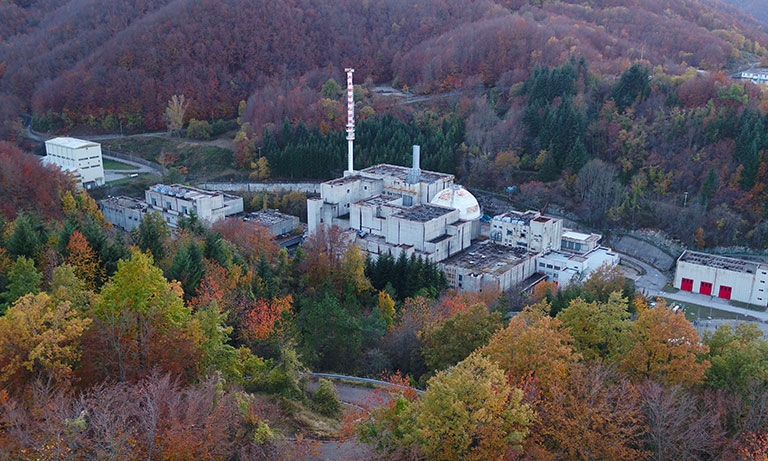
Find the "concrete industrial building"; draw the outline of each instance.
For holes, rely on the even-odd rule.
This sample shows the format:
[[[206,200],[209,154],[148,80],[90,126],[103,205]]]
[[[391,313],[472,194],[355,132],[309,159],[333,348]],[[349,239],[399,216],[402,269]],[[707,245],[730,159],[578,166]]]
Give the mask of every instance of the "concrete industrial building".
[[[357,172],[346,172],[346,176],[322,183],[320,197],[307,199],[309,233],[324,225],[336,225],[355,234],[358,245],[373,259],[388,253],[397,259],[402,253],[407,257],[416,256],[439,264],[450,286],[463,290],[474,291],[490,287],[507,290],[529,279],[546,276],[561,286],[582,279],[602,264],[618,264],[618,255],[599,245],[601,235],[579,233],[564,228],[562,220],[533,211],[505,213],[492,218],[490,228],[490,240],[480,236],[480,207],[474,196],[464,188],[455,184],[453,175],[420,170],[418,146],[414,146],[413,165],[409,168],[392,165],[376,165]]]
[[[434,262],[439,262],[467,248],[480,232],[480,207],[473,195],[454,183],[454,175],[420,170],[420,147],[414,146],[412,168],[386,164],[375,165],[357,172],[346,172],[347,176],[322,183],[320,198],[308,198],[308,227],[311,235],[320,225],[336,225],[343,228],[356,231],[362,248],[370,256],[375,258],[382,254],[390,254],[397,258],[402,252],[408,257],[415,255]]]
[[[145,192],[145,202],[154,210],[160,212],[164,220],[173,228],[177,227],[179,217],[190,216],[194,212],[201,221],[210,224],[214,223],[226,217],[243,211],[243,198],[220,192],[208,191],[192,187],[175,184],[171,185],[156,184]]]
[[[534,211],[518,212],[512,211],[500,215],[494,216],[491,221],[490,237],[493,241],[506,246],[514,246],[528,249],[535,252],[560,251],[563,231],[562,220],[542,215],[538,212]]]
[[[101,145],[94,142],[66,137],[59,137],[45,141],[46,156],[42,158],[43,163],[55,165],[72,174],[79,185],[87,189],[104,185],[105,181]]]
[[[762,84],[764,85],[768,84],[768,69],[764,68],[754,68],[743,71],[739,75],[741,79],[745,80],[749,80],[756,84]]]
[[[522,213],[512,212],[497,216],[491,222],[490,239],[481,236],[481,211],[478,201],[470,192],[454,183],[455,177],[449,174],[420,170],[420,146],[413,146],[412,167],[381,164],[358,171],[353,170],[354,106],[352,86],[352,69],[347,69],[348,116],[347,123],[348,157],[344,176],[321,184],[320,197],[307,199],[308,230],[311,235],[321,226],[338,226],[348,231],[368,256],[375,259],[382,255],[417,257],[436,263],[443,270],[450,285],[461,290],[474,291],[489,288],[507,290],[519,284],[543,279],[543,269],[562,286],[582,275],[587,274],[604,263],[614,265],[619,257],[608,249],[597,246],[601,236],[576,233],[563,228],[562,220],[542,215],[533,211]]]
[[[116,226],[126,231],[131,231],[139,226],[143,218],[149,207],[145,202],[134,198],[123,196],[118,196],[114,197],[109,197],[99,202],[99,207],[106,220]]]
[[[739,259],[691,251],[686,251],[677,259],[674,287],[682,290],[751,304],[763,307],[768,306],[768,265]]]
[[[524,248],[504,246],[489,240],[483,240],[470,246],[467,250],[444,261],[438,265],[445,274],[449,286],[465,291],[481,291],[488,288],[493,289],[508,290],[536,274],[537,270],[536,262],[539,255]]]
[[[299,218],[295,216],[282,213],[277,210],[271,209],[268,209],[244,214],[240,218],[246,222],[251,222],[259,225],[267,229],[270,235],[275,237],[287,234],[292,232],[299,227],[300,223]]]
[[[550,280],[555,282],[560,286],[566,286],[571,283],[583,281],[590,273],[604,265],[612,266],[619,263],[619,255],[608,248],[604,247],[596,247],[584,254],[570,253],[563,251],[553,251],[538,255],[537,267],[537,271],[547,276]]]

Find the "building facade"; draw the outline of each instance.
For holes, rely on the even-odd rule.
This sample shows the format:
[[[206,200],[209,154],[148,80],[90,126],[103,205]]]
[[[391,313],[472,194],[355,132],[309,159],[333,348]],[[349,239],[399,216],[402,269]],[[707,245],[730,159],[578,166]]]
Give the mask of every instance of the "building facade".
[[[563,229],[562,220],[542,215],[535,211],[519,212],[512,211],[492,217],[491,224],[490,237],[494,241],[505,246],[512,246],[529,249],[530,251],[539,252],[556,251],[560,250]]]
[[[765,85],[768,84],[768,69],[762,68],[756,68],[743,71],[739,74],[741,79],[749,80],[756,84],[761,84]]]
[[[45,164],[53,164],[72,174],[75,179],[81,187],[90,188],[104,185],[105,181],[101,145],[97,143],[68,137],[59,137],[45,141],[46,155],[42,160]]]
[[[501,245],[491,240],[482,240],[472,245],[462,252],[442,262],[439,266],[446,276],[446,280],[451,287],[463,291],[470,291],[497,290],[505,291],[517,286],[537,273],[536,261],[538,255],[522,247]]]
[[[686,250],[678,259],[675,272],[674,287],[684,291],[752,304],[758,306],[764,307],[768,306],[768,265],[739,259],[691,251]]]
[[[145,202],[154,210],[160,212],[164,220],[173,228],[177,227],[180,218],[194,214],[202,221],[208,224],[212,224],[226,217],[243,211],[243,198],[221,192],[207,191],[192,187],[175,184],[171,185],[156,184],[145,192]]]
[[[140,200],[124,196],[119,196],[115,197],[109,197],[99,202],[99,207],[106,220],[115,226],[127,231],[131,231],[139,226],[143,219],[149,207],[146,203]]]

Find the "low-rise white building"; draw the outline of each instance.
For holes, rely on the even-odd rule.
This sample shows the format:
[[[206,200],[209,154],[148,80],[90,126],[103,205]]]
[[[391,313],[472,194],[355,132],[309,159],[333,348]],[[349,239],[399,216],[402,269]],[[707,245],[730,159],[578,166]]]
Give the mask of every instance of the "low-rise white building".
[[[105,198],[99,202],[99,207],[107,222],[126,231],[130,231],[138,227],[142,221],[149,207],[145,202],[134,198],[123,196],[118,196]]]
[[[45,164],[53,164],[72,174],[79,185],[87,189],[104,185],[105,179],[101,147],[99,143],[67,137],[59,137],[45,141],[46,155],[42,160]]]
[[[528,249],[535,252],[560,251],[563,232],[562,220],[544,215],[535,211],[518,212],[512,211],[503,214],[494,216],[491,222],[490,236],[492,240],[506,246],[514,246]]]
[[[605,247],[596,247],[584,254],[570,253],[563,251],[554,251],[538,255],[537,261],[537,271],[546,275],[552,281],[557,283],[559,287],[564,287],[573,282],[579,282],[585,280],[595,270],[603,266],[613,266],[619,263],[620,258],[618,254]]]
[[[739,74],[741,79],[749,80],[756,84],[768,84],[768,69],[764,68],[754,68],[743,71]]]
[[[474,244],[461,253],[450,258],[438,265],[445,274],[449,286],[464,291],[482,291],[488,289],[505,291],[510,289],[536,274],[537,270],[536,263],[537,254],[521,247],[500,245],[490,240],[484,240]]]
[[[681,290],[726,299],[730,299],[763,307],[768,306],[768,265],[734,258],[709,254],[687,250],[678,258],[674,282],[674,287]]]
[[[192,187],[175,184],[171,185],[156,184],[145,192],[145,202],[154,210],[160,212],[166,222],[173,228],[177,227],[179,218],[186,216],[191,216],[193,212],[202,221],[209,224],[214,223],[226,217],[243,211],[243,198],[220,192],[208,191]]]
[[[295,216],[282,213],[274,209],[266,209],[244,214],[240,218],[246,222],[251,222],[263,227],[269,231],[270,235],[275,236],[285,235],[292,232],[299,227],[300,223],[299,218]]]

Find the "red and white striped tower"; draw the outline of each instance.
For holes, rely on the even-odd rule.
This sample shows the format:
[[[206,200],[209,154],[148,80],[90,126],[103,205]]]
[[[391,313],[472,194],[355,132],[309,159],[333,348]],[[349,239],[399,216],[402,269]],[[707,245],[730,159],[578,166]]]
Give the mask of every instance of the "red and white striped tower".
[[[354,173],[353,160],[353,144],[355,137],[354,111],[353,76],[354,69],[350,68],[346,68],[345,71],[347,75],[347,123],[346,127],[348,146],[348,166],[347,170],[350,174]]]

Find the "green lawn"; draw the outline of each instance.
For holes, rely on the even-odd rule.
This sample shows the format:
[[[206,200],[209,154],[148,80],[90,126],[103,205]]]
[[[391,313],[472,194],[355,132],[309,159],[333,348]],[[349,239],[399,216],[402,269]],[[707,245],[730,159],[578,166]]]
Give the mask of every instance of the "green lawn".
[[[103,159],[103,168],[113,170],[129,170],[138,169],[135,166],[109,159]]]
[[[676,293],[680,290],[676,288],[669,284],[666,284],[662,289],[663,292],[670,293]]]

